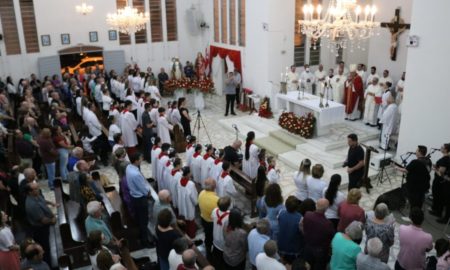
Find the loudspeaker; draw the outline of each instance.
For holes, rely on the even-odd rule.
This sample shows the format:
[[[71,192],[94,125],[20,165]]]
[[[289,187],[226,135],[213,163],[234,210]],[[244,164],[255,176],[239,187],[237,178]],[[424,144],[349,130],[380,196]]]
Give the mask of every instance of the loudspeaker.
[[[379,203],[384,203],[388,206],[389,210],[398,210],[402,209],[405,205],[406,203],[406,199],[404,194],[404,190],[401,188],[397,188],[383,194],[378,197],[375,203],[376,206]]]

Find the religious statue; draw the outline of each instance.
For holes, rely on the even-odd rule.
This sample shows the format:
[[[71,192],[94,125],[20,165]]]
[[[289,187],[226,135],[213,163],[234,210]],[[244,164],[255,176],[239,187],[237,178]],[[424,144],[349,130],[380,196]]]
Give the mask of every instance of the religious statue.
[[[204,79],[207,66],[207,62],[205,58],[203,56],[201,52],[200,51],[197,55],[197,57],[195,63],[195,69],[196,75],[198,80]]]
[[[172,58],[172,70],[171,68],[172,75],[172,79],[180,80],[182,77],[182,67],[180,62],[178,58]]]
[[[388,28],[391,34],[391,38],[390,55],[391,60],[394,61],[396,60],[398,44],[398,39],[399,35],[408,29],[410,29],[410,24],[405,24],[404,20],[400,18],[400,9],[396,9],[395,12],[395,17],[388,23],[381,23],[381,27]]]

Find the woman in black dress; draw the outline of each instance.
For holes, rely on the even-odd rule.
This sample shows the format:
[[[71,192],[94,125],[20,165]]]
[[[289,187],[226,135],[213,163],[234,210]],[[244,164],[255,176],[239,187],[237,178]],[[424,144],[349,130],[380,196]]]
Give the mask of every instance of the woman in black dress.
[[[182,97],[178,99],[179,112],[181,116],[181,122],[184,132],[184,137],[191,136],[191,130],[190,126],[191,118],[190,118],[188,109],[186,107],[186,98],[184,97]]]

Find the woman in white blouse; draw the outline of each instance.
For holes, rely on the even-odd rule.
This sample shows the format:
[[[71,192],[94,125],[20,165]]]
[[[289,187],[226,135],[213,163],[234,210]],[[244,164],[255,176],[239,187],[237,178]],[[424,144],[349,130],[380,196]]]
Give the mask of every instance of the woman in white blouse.
[[[254,144],[255,134],[253,131],[249,131],[247,135],[245,147],[245,153],[243,161],[243,172],[251,179],[255,179],[257,175],[257,171],[259,166],[259,160],[258,156],[259,152],[259,148]]]
[[[339,205],[346,199],[343,193],[339,191],[339,187],[341,183],[341,177],[338,173],[331,176],[329,185],[323,191],[323,197],[329,201],[329,206],[325,213],[325,217],[331,221],[336,229],[339,222],[338,209]]]
[[[297,188],[294,195],[296,196],[296,198],[302,202],[306,199],[308,198],[307,182],[307,178],[310,176],[311,172],[311,161],[308,159],[304,159],[301,163],[298,171],[294,173],[294,182]]]
[[[316,203],[318,199],[322,198],[322,194],[324,189],[327,185],[325,181],[321,179],[324,173],[324,169],[322,165],[321,164],[317,164],[313,166],[312,171],[312,175],[307,179],[307,183],[308,197],[314,201]]]

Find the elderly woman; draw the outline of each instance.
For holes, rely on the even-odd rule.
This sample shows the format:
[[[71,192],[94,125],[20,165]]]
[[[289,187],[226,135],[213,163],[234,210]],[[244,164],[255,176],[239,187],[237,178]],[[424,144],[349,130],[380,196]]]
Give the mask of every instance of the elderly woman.
[[[366,214],[366,221],[371,220],[373,220],[375,217],[375,209],[378,205],[382,203],[386,204],[388,210],[389,212],[389,207],[387,203],[388,203],[388,198],[384,195],[380,195],[375,202],[373,209],[374,210],[367,211]],[[392,224],[395,222],[395,218],[392,213],[388,213],[386,217],[384,218],[384,222],[388,224]]]
[[[324,173],[324,169],[322,165],[321,164],[317,164],[312,167],[311,177],[308,178],[306,182],[307,186],[308,197],[310,198],[315,202],[321,198],[322,198],[322,194],[327,185],[326,183],[322,178]]]
[[[388,216],[389,212],[387,205],[383,203],[381,203],[376,206],[374,211],[375,215],[374,219],[367,220],[365,228],[366,235],[368,240],[375,237],[379,238],[382,242],[383,246],[379,256],[382,262],[387,263],[389,258],[390,247],[394,244],[394,228],[393,224],[386,223],[385,220],[386,216]],[[366,242],[366,250],[367,248],[367,240]]]
[[[379,259],[379,255],[383,248],[383,244],[379,238],[375,237],[368,240],[366,246],[367,254],[363,253],[358,254],[356,262],[357,268],[359,270],[390,270],[389,266],[384,262]]]
[[[332,253],[330,265],[330,269],[340,269],[351,270],[356,269],[356,261],[358,254],[362,251],[359,245],[362,239],[363,224],[358,221],[353,221],[346,228],[344,233],[338,232],[334,237],[331,244],[332,248]]]
[[[362,197],[361,192],[359,189],[354,188],[349,191],[347,196],[347,200],[341,203],[338,208],[338,214],[340,219],[338,225],[337,230],[342,233],[348,225],[353,221],[359,221],[365,224],[365,213],[363,209],[358,205],[361,198]]]
[[[234,208],[230,211],[228,223],[228,226],[223,228],[224,241],[224,245],[223,258],[225,263],[226,269],[239,270],[244,270],[246,265],[246,256],[248,247],[247,240],[247,232],[243,228],[243,217],[241,213],[237,208]]]

